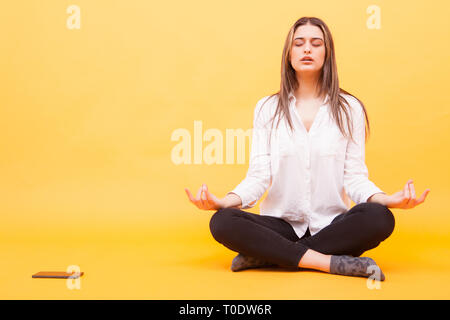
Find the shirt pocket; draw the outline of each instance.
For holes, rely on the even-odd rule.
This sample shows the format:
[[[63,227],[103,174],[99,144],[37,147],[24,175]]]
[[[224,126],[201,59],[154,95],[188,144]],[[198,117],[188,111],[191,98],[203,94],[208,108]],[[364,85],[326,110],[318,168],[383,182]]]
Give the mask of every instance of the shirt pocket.
[[[323,138],[320,144],[318,153],[320,157],[333,159],[335,160],[344,161],[346,152],[347,145],[347,141],[341,134],[334,134]]]
[[[294,144],[290,141],[286,140],[282,140],[279,144],[279,153],[281,157],[285,157],[292,156],[295,154],[295,148]]]
[[[293,139],[286,130],[282,129],[281,129],[276,133],[278,133],[277,138],[277,148],[278,152],[281,157],[286,157],[295,155],[296,150],[295,149],[296,147],[292,139]]]

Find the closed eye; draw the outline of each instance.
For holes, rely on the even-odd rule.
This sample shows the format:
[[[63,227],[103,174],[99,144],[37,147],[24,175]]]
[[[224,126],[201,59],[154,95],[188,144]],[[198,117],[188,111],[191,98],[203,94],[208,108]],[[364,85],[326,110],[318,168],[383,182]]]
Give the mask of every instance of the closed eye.
[[[321,46],[321,44],[314,44],[312,45],[316,47]],[[294,46],[299,47],[303,45],[304,44],[297,44]]]

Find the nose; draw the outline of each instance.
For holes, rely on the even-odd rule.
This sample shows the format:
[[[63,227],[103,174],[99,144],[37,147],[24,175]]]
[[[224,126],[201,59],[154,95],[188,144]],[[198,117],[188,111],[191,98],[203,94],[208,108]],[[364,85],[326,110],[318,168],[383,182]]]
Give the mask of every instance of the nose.
[[[308,43],[307,45],[306,43],[305,48],[304,50],[306,55],[306,53],[311,53],[311,49]]]

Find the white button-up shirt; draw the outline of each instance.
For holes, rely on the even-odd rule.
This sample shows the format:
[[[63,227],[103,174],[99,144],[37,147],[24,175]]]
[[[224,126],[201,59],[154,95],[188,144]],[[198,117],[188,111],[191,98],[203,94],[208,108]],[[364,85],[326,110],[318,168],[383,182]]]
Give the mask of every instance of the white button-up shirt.
[[[238,195],[242,201],[242,210],[253,207],[269,187],[268,195],[261,203],[260,214],[282,218],[292,225],[297,235],[301,238],[309,227],[312,236],[328,225],[338,215],[350,209],[351,204],[350,199],[357,204],[364,202],[374,193],[385,193],[368,179],[368,170],[365,163],[365,120],[362,106],[353,96],[341,94],[349,103],[353,120],[353,134],[354,142],[342,135],[336,123],[332,119],[327,95],[320,107],[308,132],[307,131],[296,108],[296,99],[291,92],[289,99],[289,109],[294,129],[293,135],[285,119],[281,119],[277,130],[276,126],[278,117],[275,121],[269,143],[268,139],[271,129],[270,119],[274,116],[279,96],[267,96],[259,100],[254,110],[254,116],[249,167],[245,178],[230,192]],[[347,133],[345,122],[344,127]]]

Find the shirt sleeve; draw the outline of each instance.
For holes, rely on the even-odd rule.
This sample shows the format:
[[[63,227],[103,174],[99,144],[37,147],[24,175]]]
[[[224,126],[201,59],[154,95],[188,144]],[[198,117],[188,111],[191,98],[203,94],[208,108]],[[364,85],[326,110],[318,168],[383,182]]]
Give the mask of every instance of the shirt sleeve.
[[[268,143],[269,132],[268,123],[268,118],[265,111],[260,111],[265,98],[259,100],[254,110],[254,116],[252,134],[251,150],[249,162],[249,167],[246,176],[233,190],[227,193],[233,193],[239,196],[242,202],[241,208],[244,209],[250,208],[256,205],[257,201],[261,198],[269,186],[271,181],[271,168],[270,149]]]
[[[360,103],[356,99],[351,98],[350,104],[354,104],[352,108],[353,114],[353,135],[354,143],[350,138],[347,146],[345,159],[344,172],[344,188],[351,199],[357,204],[366,202],[369,197],[376,193],[384,193],[381,189],[368,179],[368,170],[365,161],[365,119],[364,112]]]

